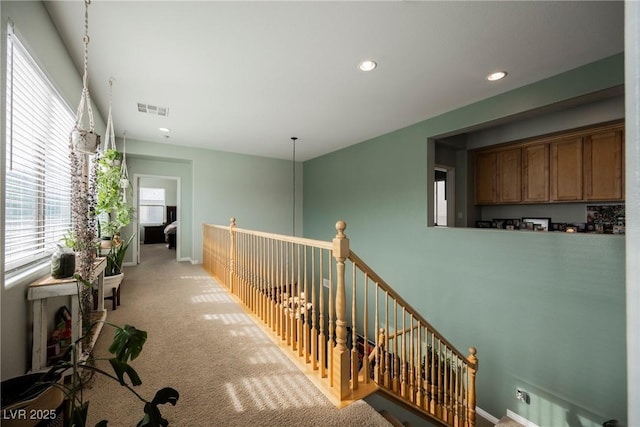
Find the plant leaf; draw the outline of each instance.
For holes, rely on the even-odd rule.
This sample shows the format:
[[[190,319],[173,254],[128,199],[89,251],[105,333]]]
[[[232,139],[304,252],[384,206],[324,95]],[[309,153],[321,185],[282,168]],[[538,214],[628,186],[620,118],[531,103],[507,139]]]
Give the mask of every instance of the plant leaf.
[[[146,403],[144,409],[145,415],[142,420],[138,423],[136,427],[166,427],[169,425],[168,420],[164,419],[161,414],[157,406],[152,403]]]
[[[129,365],[125,362],[120,361],[116,358],[110,358],[109,361],[114,370],[115,373],[118,378],[121,385],[126,385],[125,374],[129,377],[133,386],[137,386],[143,383],[135,370]]]
[[[148,336],[146,331],[139,330],[130,325],[125,325],[125,328],[116,328],[115,336],[111,345],[109,348],[109,352],[115,355],[118,360],[122,362],[126,362],[129,360],[133,360],[138,357]]]
[[[155,405],[164,404],[169,403],[175,406],[179,398],[179,394],[178,391],[170,387],[166,387],[158,391],[157,391],[155,396],[151,403]]]

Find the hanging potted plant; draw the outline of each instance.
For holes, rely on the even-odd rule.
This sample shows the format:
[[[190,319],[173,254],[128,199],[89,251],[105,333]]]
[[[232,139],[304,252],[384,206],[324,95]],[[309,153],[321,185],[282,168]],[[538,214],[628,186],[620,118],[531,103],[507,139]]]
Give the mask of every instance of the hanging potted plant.
[[[128,189],[122,187],[122,173],[121,164],[122,154],[114,149],[109,149],[101,155],[97,161],[96,170],[97,175],[96,190],[96,214],[106,219],[100,222],[100,231],[101,237],[110,240],[119,233],[120,229],[128,225],[131,221],[133,212],[133,208],[129,203],[125,202],[125,193]],[[111,244],[101,246],[105,249],[111,247]]]
[[[88,27],[88,19],[85,15],[85,34],[83,38],[84,46],[84,59],[83,88],[79,105],[77,112],[76,121],[74,128],[71,133],[71,141],[73,149],[79,153],[86,154],[95,154],[100,144],[100,136],[94,132],[94,120],[90,95],[88,87],[88,46],[89,42]],[[84,128],[83,117],[85,105],[88,113],[89,125],[88,129]]]

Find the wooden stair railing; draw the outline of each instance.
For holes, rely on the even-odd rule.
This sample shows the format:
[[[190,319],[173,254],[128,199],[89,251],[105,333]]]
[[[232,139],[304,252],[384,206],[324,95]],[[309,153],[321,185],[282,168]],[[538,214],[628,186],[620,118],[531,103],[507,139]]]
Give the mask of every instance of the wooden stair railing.
[[[444,425],[466,427],[475,425],[475,378],[478,367],[475,348],[471,347],[466,357],[452,345],[349,248],[349,240],[344,233],[347,225],[341,220],[336,224],[337,236],[330,242],[239,229],[232,217],[230,226],[204,225],[203,248],[203,267],[235,296],[249,312],[255,315],[281,346],[288,349],[288,356],[298,363],[336,404],[342,406],[376,392],[381,392],[411,410],[435,420]]]

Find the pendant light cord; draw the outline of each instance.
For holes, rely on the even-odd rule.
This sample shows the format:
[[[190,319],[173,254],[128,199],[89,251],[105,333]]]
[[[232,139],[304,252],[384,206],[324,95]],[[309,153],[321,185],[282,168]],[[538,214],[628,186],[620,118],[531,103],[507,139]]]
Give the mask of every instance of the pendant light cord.
[[[293,179],[293,222],[292,220],[293,227],[293,231],[292,235],[295,236],[296,208],[296,153],[295,148],[296,150],[296,143],[297,137],[291,137],[293,147],[292,151],[294,152],[292,157],[293,161],[293,175],[292,173]]]

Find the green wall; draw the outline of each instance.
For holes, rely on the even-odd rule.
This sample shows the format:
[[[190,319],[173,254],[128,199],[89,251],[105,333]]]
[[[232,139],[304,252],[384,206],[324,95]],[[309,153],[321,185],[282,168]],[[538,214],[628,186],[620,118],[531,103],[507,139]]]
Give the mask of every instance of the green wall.
[[[626,420],[625,313],[624,236],[576,235],[427,227],[427,139],[623,84],[623,55],[618,55],[451,112],[304,163],[304,236],[327,240],[334,236],[336,219],[345,219],[352,249],[462,351],[476,345],[480,362],[478,377],[478,406],[500,419],[508,409],[542,426],[597,426],[607,419]],[[520,403],[514,396],[518,386],[531,394],[530,405]]]

